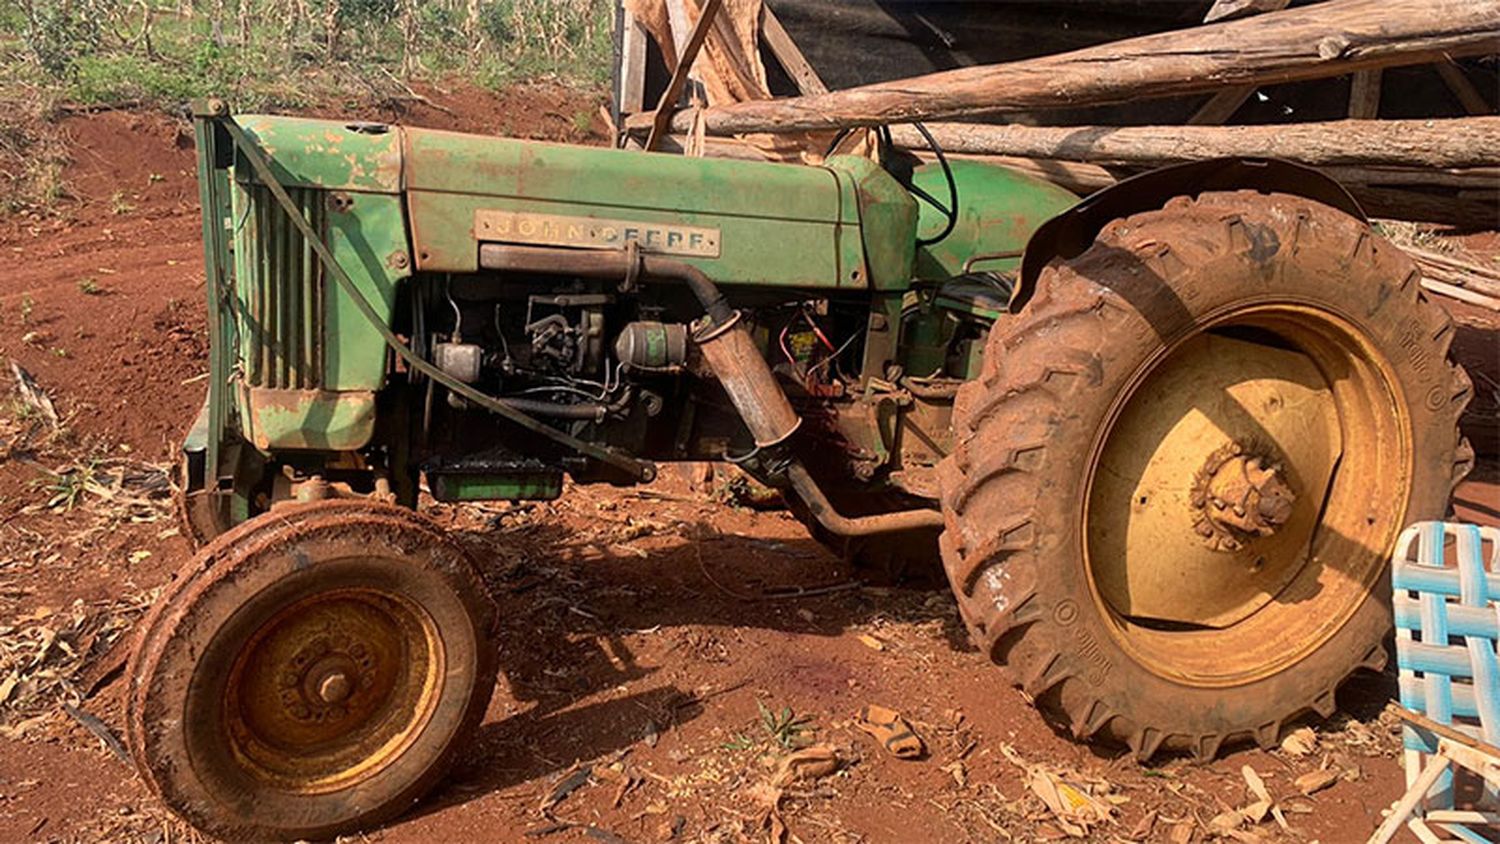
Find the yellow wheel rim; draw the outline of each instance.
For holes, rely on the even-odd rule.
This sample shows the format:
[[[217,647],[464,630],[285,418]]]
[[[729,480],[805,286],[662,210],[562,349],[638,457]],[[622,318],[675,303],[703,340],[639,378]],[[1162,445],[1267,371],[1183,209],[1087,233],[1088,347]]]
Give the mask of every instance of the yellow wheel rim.
[[[229,676],[224,713],[232,749],[250,776],[285,790],[313,794],[345,788],[380,771],[410,745],[430,717],[443,675],[443,654],[434,625],[422,610],[400,596],[372,590],[352,589],[317,594],[288,605],[260,627],[239,651]]]
[[[1093,593],[1116,638],[1136,660],[1159,675],[1192,685],[1219,686],[1248,682],[1280,671],[1318,649],[1344,625],[1374,587],[1405,511],[1412,462],[1405,405],[1387,368],[1350,322],[1321,308],[1283,303],[1238,309],[1209,322],[1209,327],[1164,350],[1144,366],[1117,400],[1092,455],[1084,516],[1085,556]]]

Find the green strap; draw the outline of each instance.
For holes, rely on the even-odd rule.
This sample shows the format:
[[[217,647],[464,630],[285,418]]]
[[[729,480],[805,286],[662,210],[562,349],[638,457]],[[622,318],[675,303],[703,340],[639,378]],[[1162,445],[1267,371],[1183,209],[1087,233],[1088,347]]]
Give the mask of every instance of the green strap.
[[[574,437],[512,407],[500,399],[487,395],[456,379],[421,358],[396,336],[347,274],[275,177],[260,151],[233,118],[220,118],[221,123],[253,169],[257,177],[269,190],[339,286],[351,299],[364,317],[379,333],[385,342],[408,366],[470,401],[495,413],[520,426],[629,473],[642,481],[654,480],[656,470],[653,464]]]

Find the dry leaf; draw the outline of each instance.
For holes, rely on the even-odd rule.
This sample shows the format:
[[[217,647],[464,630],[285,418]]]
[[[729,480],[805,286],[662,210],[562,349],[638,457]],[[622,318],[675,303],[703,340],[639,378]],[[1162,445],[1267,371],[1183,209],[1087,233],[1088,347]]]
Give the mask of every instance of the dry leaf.
[[[1038,768],[1032,768],[1028,785],[1050,810],[1064,831],[1074,837],[1086,837],[1089,826],[1106,820],[1111,816],[1112,808],[1109,804],[1096,799],[1080,786],[1057,778]]]
[[[1260,800],[1240,810],[1241,813],[1249,819],[1251,823],[1258,824],[1262,822],[1269,813],[1273,804],[1268,800]]]
[[[1136,841],[1143,841],[1148,840],[1155,826],[1157,817],[1157,812],[1153,810],[1147,813],[1128,834],[1127,838]]]
[[[961,788],[966,788],[968,784],[966,767],[962,761],[956,761],[940,768],[943,771],[949,773],[957,785]]]
[[[1179,823],[1172,826],[1168,835],[1168,841],[1172,844],[1191,844],[1194,834],[1194,828],[1192,824],[1186,823]]]
[[[1268,803],[1274,802],[1271,797],[1262,779],[1250,765],[1243,765],[1242,774],[1250,791],[1258,800]]]
[[[1327,769],[1320,769],[1303,774],[1294,780],[1295,787],[1304,795],[1311,795],[1332,785],[1339,780],[1340,776],[1338,772]]]
[[[1304,726],[1294,730],[1284,737],[1280,745],[1280,749],[1289,755],[1299,757],[1307,755],[1314,751],[1317,746],[1317,737],[1314,731],[1309,727]]]
[[[1248,819],[1244,813],[1238,810],[1230,810],[1214,816],[1209,822],[1208,827],[1211,834],[1225,836],[1242,826]]]
[[[783,788],[798,782],[811,782],[833,773],[838,769],[840,761],[834,748],[828,745],[814,745],[794,752],[782,759],[771,781],[774,787]]]

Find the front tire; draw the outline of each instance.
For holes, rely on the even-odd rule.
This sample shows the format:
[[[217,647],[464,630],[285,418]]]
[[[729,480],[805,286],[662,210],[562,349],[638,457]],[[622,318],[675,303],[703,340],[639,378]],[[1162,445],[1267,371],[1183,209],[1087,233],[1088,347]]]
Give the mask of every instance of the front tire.
[[[959,446],[941,466],[944,564],[973,638],[1074,735],[1127,743],[1142,761],[1163,749],[1210,758],[1227,742],[1276,743],[1285,723],[1309,711],[1331,715],[1335,689],[1357,668],[1381,669],[1391,620],[1384,562],[1402,526],[1444,516],[1453,487],[1473,462],[1456,426],[1472,388],[1447,353],[1453,330],[1446,314],[1422,294],[1413,262],[1355,218],[1301,197],[1243,191],[1175,199],[1162,209],[1112,221],[1077,258],[1052,260],[1022,312],[999,319],[988,340],[982,376],[961,388],[954,415]]]
[[[333,501],[280,507],[223,533],[203,549],[154,606],[130,661],[127,712],[129,747],[145,782],[173,811],[203,831],[232,840],[327,838],[380,823],[405,810],[438,780],[483,715],[494,685],[496,666],[492,635],[496,612],[469,557],[437,528],[411,512],[361,502]]]

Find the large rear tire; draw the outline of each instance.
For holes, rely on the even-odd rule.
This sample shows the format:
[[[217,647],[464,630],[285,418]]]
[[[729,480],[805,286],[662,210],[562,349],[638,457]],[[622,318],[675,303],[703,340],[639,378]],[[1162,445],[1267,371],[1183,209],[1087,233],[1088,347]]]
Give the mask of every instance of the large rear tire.
[[[403,811],[436,783],[483,715],[494,685],[496,661],[492,640],[495,610],[468,555],[434,526],[411,512],[353,500],[282,506],[223,533],[202,550],[165,592],[145,621],[128,672],[127,724],[130,749],[144,781],[172,810],[203,831],[229,839],[324,839],[380,823]]]
[[[1309,711],[1332,714],[1335,690],[1356,668],[1381,669],[1391,620],[1385,561],[1403,525],[1445,515],[1452,490],[1473,462],[1456,427],[1472,387],[1446,353],[1454,332],[1447,314],[1423,295],[1412,260],[1353,217],[1301,197],[1243,191],[1172,200],[1165,208],[1112,221],[1082,255],[1051,261],[1022,312],[1000,318],[988,339],[982,376],[961,389],[954,414],[958,447],[941,467],[944,565],[972,635],[1047,712],[1075,735],[1127,743],[1143,761],[1162,749],[1213,758],[1225,742],[1276,743],[1285,723]]]

